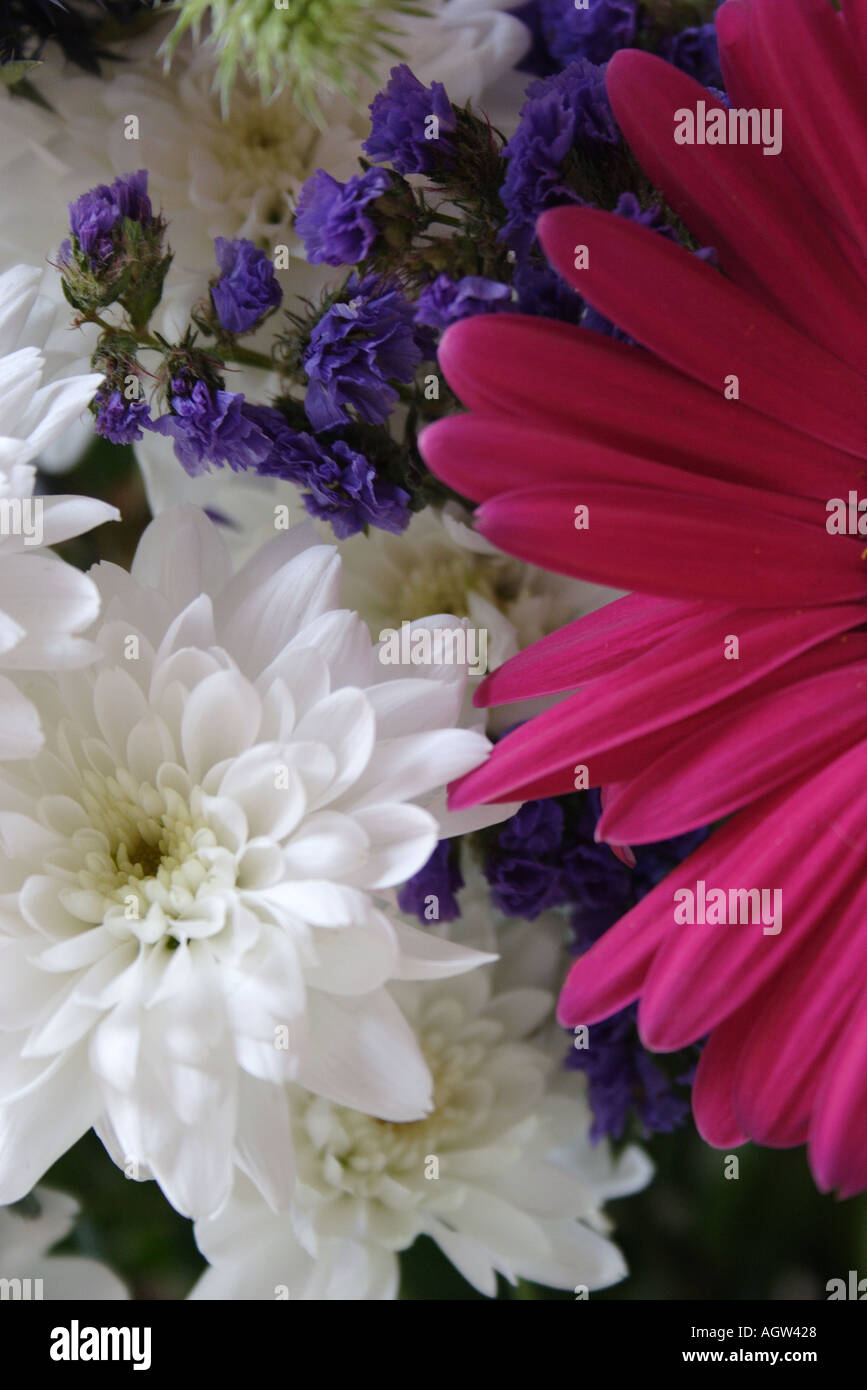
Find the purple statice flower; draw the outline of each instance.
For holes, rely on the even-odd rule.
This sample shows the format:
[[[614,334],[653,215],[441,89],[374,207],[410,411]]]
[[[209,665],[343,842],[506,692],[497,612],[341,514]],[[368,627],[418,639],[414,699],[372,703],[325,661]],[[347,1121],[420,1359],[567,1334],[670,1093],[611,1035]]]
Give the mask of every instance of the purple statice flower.
[[[272,448],[272,442],[256,421],[253,408],[248,406],[242,394],[211,388],[203,381],[180,376],[172,380],[170,398],[172,413],[162,416],[151,424],[150,429],[172,439],[176,456],[190,476],[196,476],[227,464],[234,471],[244,471],[264,463]]]
[[[521,21],[530,33],[530,47],[517,65],[518,71],[542,77],[548,76],[558,69],[552,58],[544,35],[543,22],[540,6],[540,0],[524,0],[524,2],[511,10],[512,15]]]
[[[126,218],[144,225],[153,220],[152,205],[147,191],[148,171],[143,169],[117,179],[111,186],[116,198],[121,218]]]
[[[725,86],[720,65],[718,43],[714,24],[710,23],[685,29],[678,34],[663,41],[658,50],[659,55],[685,72],[707,87],[718,89]]]
[[[211,288],[212,299],[222,328],[228,333],[236,334],[247,333],[257,326],[267,313],[278,306],[282,299],[282,290],[275,277],[273,264],[264,251],[257,248],[252,241],[245,239],[228,240],[218,236],[214,241],[217,264],[221,275]]]
[[[565,847],[562,861],[566,898],[572,906],[571,921],[575,950],[579,953],[589,949],[604,931],[660,882],[662,878],[703,842],[709,833],[704,827],[656,844],[640,845],[634,849],[635,866],[631,869],[615,856],[608,845],[595,839],[595,829],[601,814],[601,799],[598,789],[592,789],[586,795],[575,832]]]
[[[509,162],[500,197],[509,215],[500,234],[520,255],[526,255],[535,238],[535,223],[542,212],[553,206],[583,201],[567,181],[563,167],[572,149],[617,143],[620,138],[605,88],[603,69],[581,58],[557,75],[529,84],[517,131],[501,152]]]
[[[128,444],[142,439],[142,429],[150,427],[151,423],[147,401],[142,397],[132,400],[126,400],[119,390],[115,389],[108,397],[102,390],[95,397],[95,403],[98,407],[95,423],[96,432],[116,444]]]
[[[389,81],[384,91],[377,94],[370,106],[371,132],[362,147],[374,163],[389,163],[400,174],[433,174],[439,161],[454,154],[455,148],[451,138],[457,130],[456,114],[441,83],[434,81],[429,89],[425,87],[405,63],[392,68]]]
[[[461,915],[461,910],[455,895],[464,885],[454,841],[440,840],[426,864],[398,890],[398,905],[404,913],[415,915],[423,923],[434,921],[446,922],[454,920]]]
[[[360,282],[353,276],[346,287],[353,298],[333,304],[313,328],[302,364],[309,380],[304,406],[313,429],[319,431],[351,422],[351,409],[362,419],[375,424],[384,423],[399,398],[393,382],[409,383],[425,351],[414,326],[414,307],[397,287],[375,276],[367,276]]]
[[[369,205],[389,191],[391,180],[386,170],[373,168],[342,183],[320,168],[306,180],[300,192],[295,219],[295,229],[304,243],[308,261],[313,264],[325,263],[333,266],[354,265],[366,259],[377,237],[377,228],[366,212]]]
[[[513,286],[517,296],[516,310],[521,313],[555,319],[574,324],[579,324],[584,308],[584,299],[546,262],[527,257],[521,259],[516,266],[513,278]]]
[[[589,1103],[594,1116],[589,1136],[594,1143],[605,1137],[622,1139],[631,1113],[636,1114],[646,1135],[671,1132],[683,1123],[689,1112],[688,1100],[674,1091],[668,1077],[638,1041],[636,1020],[638,1007],[633,1005],[588,1028],[587,1048],[571,1047],[566,1059],[567,1068],[583,1071],[587,1078]]]
[[[505,914],[533,920],[545,909],[564,903],[564,890],[560,865],[564,818],[563,810],[556,800],[547,799],[527,802],[506,822],[486,856],[484,870],[495,906]]]
[[[247,406],[247,414],[269,441],[268,454],[255,466],[260,475],[278,477],[305,488],[304,503],[309,514],[330,523],[337,537],[343,540],[370,525],[396,534],[405,530],[410,520],[409,495],[404,489],[381,478],[371,462],[344,440],[335,438],[325,441],[292,429],[278,410],[271,407]]]
[[[511,288],[506,284],[480,276],[466,276],[456,282],[443,273],[420,293],[415,305],[415,322],[439,329],[444,329],[458,320],[481,314],[501,311],[513,308]]]
[[[84,193],[69,206],[71,232],[93,265],[103,263],[113,254],[115,243],[115,229],[127,218],[145,225],[152,220],[152,208],[147,192],[147,170],[141,170],[119,178],[110,185],[99,185]],[[65,242],[61,250],[61,260],[68,260],[69,253],[64,253],[69,244]]]
[[[637,31],[639,5],[638,0],[590,0],[585,8],[577,9],[573,0],[546,0],[540,7],[541,27],[547,47],[555,61],[562,67],[581,57],[599,65],[607,62],[619,48],[632,45]]]

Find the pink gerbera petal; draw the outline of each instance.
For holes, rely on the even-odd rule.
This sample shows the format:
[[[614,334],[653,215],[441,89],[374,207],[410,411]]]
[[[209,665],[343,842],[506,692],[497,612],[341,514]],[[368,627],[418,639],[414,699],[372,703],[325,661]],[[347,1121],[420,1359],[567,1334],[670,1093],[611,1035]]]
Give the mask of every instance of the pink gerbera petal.
[[[480,707],[562,692],[583,684],[621,666],[628,655],[638,655],[687,623],[707,617],[704,606],[631,593],[552,633],[513,657],[485,678],[474,697],[474,703]]]
[[[700,84],[660,58],[626,50],[615,55],[607,68],[606,85],[620,126],[653,182],[662,188],[668,201],[704,244],[715,246],[722,269],[744,288],[778,308],[791,324],[822,342],[828,351],[848,362],[854,352],[862,361],[867,355],[867,290],[827,231],[824,219],[817,218],[803,189],[777,156],[765,157],[760,146],[677,144],[672,137],[676,110],[696,110],[698,101],[725,110]],[[790,105],[784,108],[782,139],[788,142]],[[644,93],[640,114],[631,98],[639,85]],[[745,222],[749,224],[750,236],[742,235]],[[809,226],[809,251],[804,233]]]
[[[867,381],[699,259],[645,226],[592,209],[564,207],[545,213],[539,220],[539,237],[552,263],[598,310],[671,365],[722,395],[728,377],[737,376],[741,400],[753,409],[845,451],[861,455],[867,430]],[[582,244],[589,248],[589,268],[575,270],[575,248]],[[643,292],[649,282],[655,287],[652,297]],[[707,322],[714,323],[714,333],[706,332]]]
[[[863,639],[850,639],[862,652],[862,660],[853,666],[829,670],[751,699],[725,716],[674,742],[662,756],[642,769],[610,799],[598,828],[600,838],[629,843],[665,839],[719,820],[752,800],[756,783],[770,791],[790,780],[795,766],[802,772],[817,769],[860,740],[867,722],[867,666],[862,662],[867,644]],[[822,720],[816,720],[816,709],[822,709]]]
[[[729,1149],[742,1145],[748,1136],[741,1126],[734,1111],[734,1077],[741,1054],[753,1020],[751,1009],[746,1008],[736,1012],[715,1030],[703,1049],[693,1084],[693,1109],[697,1129],[706,1142],[717,1148]]]
[[[835,1188],[844,1199],[867,1188],[867,989],[864,989],[850,1014],[847,1025],[828,1060],[811,1120],[809,1139],[810,1162],[819,1187],[826,1192]]]
[[[502,494],[483,503],[476,514],[476,527],[491,543],[526,561],[594,582],[638,589],[646,593],[763,608],[802,604],[817,605],[859,599],[867,585],[863,545],[851,537],[827,534],[824,511],[813,525],[777,513],[769,504],[764,509],[729,500],[721,483],[718,497],[680,494],[631,484],[582,482],[566,486],[540,486]],[[675,553],[679,562],[675,569],[670,561]]]
[[[761,924],[734,924],[673,929],[662,946],[646,981],[639,1010],[639,1026],[643,1039],[656,1050],[674,1050],[703,1035],[751,997],[782,968],[790,954],[811,930],[822,922],[837,896],[861,884],[867,815],[867,744],[860,744],[810,779],[791,785],[778,795],[774,810],[742,841],[739,852],[726,867],[714,861],[714,836],[706,843],[707,857],[692,856],[697,877],[722,890],[759,887],[781,891],[785,924],[778,935],[766,934]],[[665,912],[667,893],[657,889],[659,912]],[[669,899],[670,921],[674,925],[674,906]]]

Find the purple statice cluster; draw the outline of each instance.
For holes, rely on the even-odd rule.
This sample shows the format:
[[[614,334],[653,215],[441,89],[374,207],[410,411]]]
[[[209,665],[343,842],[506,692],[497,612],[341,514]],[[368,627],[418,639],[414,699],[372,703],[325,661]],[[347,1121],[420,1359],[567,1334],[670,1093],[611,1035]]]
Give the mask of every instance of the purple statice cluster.
[[[566,1067],[583,1071],[587,1076],[588,1098],[593,1117],[589,1138],[595,1143],[606,1137],[616,1140],[623,1138],[631,1113],[635,1114],[646,1137],[655,1133],[669,1133],[681,1126],[691,1112],[687,1093],[680,1093],[674,1087],[691,1087],[694,1065],[673,1080],[641,1044],[637,1035],[637,1005],[633,1005],[589,1027],[588,1047],[579,1049],[571,1048],[566,1059]]]
[[[346,282],[303,311],[284,315],[292,327],[276,334],[272,359],[285,381],[279,410],[254,404],[223,387],[222,361],[255,357],[229,340],[258,329],[281,305],[282,293],[270,259],[249,240],[217,238],[209,301],[192,316],[196,327],[217,339],[210,358],[188,337],[168,354],[155,391],[169,411],[154,421],[143,399],[127,399],[128,370],[142,371],[124,348],[106,345],[106,380],[93,405],[98,433],[117,443],[135,443],[148,428],[172,439],[176,455],[191,475],[222,466],[288,479],[303,489],[305,507],[343,537],[372,526],[398,533],[436,486],[419,461],[413,432],[455,404],[447,389],[443,403],[429,407],[421,400],[420,365],[435,360],[439,335],[464,317],[505,311],[546,316],[622,339],[624,335],[577,294],[546,262],[535,233],[540,213],[564,203],[606,207],[668,237],[678,236],[628,158],[608,100],[604,66],[616,50],[633,43],[651,49],[711,86],[722,83],[711,17],[716,0],[682,0],[662,14],[635,0],[533,0],[515,11],[533,29],[535,80],[528,85],[515,132],[506,143],[480,112],[454,106],[441,83],[423,84],[405,63],[398,64],[370,106],[370,129],[360,173],[342,183],[322,168],[311,174],[299,193],[294,222],[310,263],[347,268]],[[164,222],[152,212],[144,169],[84,194],[70,206],[71,239],[64,256],[64,284],[71,302],[88,318],[118,298],[136,332],[147,325],[171,257],[160,248]],[[532,917],[551,900],[578,901],[568,856],[557,841],[559,808],[525,809],[507,833],[515,837],[513,874],[506,871],[508,841],[503,841],[490,889],[501,910]],[[521,844],[533,815],[538,846],[519,872]],[[392,437],[391,418],[400,402],[408,406],[403,438]],[[541,873],[547,835],[558,858],[555,873]]]
[[[517,131],[501,152],[507,164],[500,196],[507,215],[500,235],[521,256],[528,252],[535,239],[535,223],[542,212],[554,206],[585,201],[574,188],[567,166],[570,157],[577,148],[588,149],[616,146],[621,139],[606,92],[603,68],[579,58],[561,73],[529,84]]]
[[[427,336],[416,327],[413,305],[396,285],[372,275],[360,280],[350,276],[343,298],[332,304],[314,325],[301,362],[307,381],[304,409],[315,432],[350,423],[354,415],[367,423],[384,424],[400,397],[395,385],[412,382],[418,364],[433,350]]]
[[[580,58],[603,65],[622,47],[640,47],[651,50],[706,86],[723,87],[715,28],[711,20],[721,0],[696,0],[671,6],[668,15],[653,13],[639,0],[585,0],[581,7],[572,0],[526,0],[513,11],[531,32],[532,46],[521,67],[526,71],[546,77]]]
[[[484,835],[483,870],[494,906],[505,915],[532,921],[550,909],[566,909],[571,931],[570,953],[581,954],[705,839],[708,830],[702,829],[656,845],[636,847],[633,866],[623,863],[606,844],[594,840],[601,809],[598,791],[583,795],[527,801],[508,821]],[[587,1047],[570,1045],[565,1066],[585,1072],[593,1118],[592,1138],[621,1138],[633,1113],[646,1133],[667,1132],[681,1124],[689,1112],[688,1100],[675,1087],[692,1082],[688,1073],[673,1079],[643,1047],[637,1033],[636,1006],[631,1006],[588,1028]],[[441,920],[451,920],[461,912],[455,894],[463,883],[454,849],[444,840],[424,867],[400,890],[399,905],[425,923],[425,906],[435,897]]]
[[[664,40],[657,49],[659,55],[704,85],[721,94],[724,86],[715,27],[711,22],[689,27]]]
[[[637,0],[588,0],[583,9],[575,6],[574,0],[537,0],[542,37],[553,60],[563,68],[577,59],[585,59],[595,64],[604,64],[620,48],[632,46],[636,38],[640,22],[640,6]]]
[[[387,87],[375,97],[370,107],[371,131],[363,146],[368,158],[376,164],[389,164],[400,174],[434,174],[456,156],[456,146],[453,138],[457,129],[457,116],[442,83],[434,82],[426,88],[405,63],[392,68]]]
[[[306,509],[311,516],[329,522],[338,539],[346,539],[371,525],[397,534],[405,529],[410,519],[410,496],[404,489],[380,476],[373,464],[338,431],[317,438],[308,432],[292,429],[280,411],[271,407],[247,406],[248,414],[270,441],[269,453],[255,468],[259,474],[289,481],[305,489],[303,496]]]
[[[220,274],[211,287],[211,295],[220,325],[225,332],[231,334],[246,334],[258,326],[282,302],[282,291],[275,275],[273,264],[264,251],[257,248],[252,241],[245,239],[228,240],[218,236],[214,243],[217,263]]]
[[[126,218],[144,228],[156,223],[147,189],[148,175],[146,170],[140,170],[117,179],[110,185],[99,185],[87,191],[69,205],[70,231],[81,252],[89,259],[91,266],[98,267],[110,259],[116,251],[118,234]],[[66,241],[61,249],[61,259],[64,263],[69,257],[70,243]]]

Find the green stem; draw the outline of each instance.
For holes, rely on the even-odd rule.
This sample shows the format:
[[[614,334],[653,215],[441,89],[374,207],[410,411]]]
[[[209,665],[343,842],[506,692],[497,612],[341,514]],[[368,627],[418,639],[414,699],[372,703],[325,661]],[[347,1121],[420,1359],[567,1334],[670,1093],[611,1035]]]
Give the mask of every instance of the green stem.
[[[444,214],[436,213],[428,219],[427,225],[437,222],[457,228],[463,228],[464,224],[460,219]]]
[[[226,360],[239,364],[259,368],[266,371],[274,371],[274,363],[269,355],[233,344],[225,353]]]

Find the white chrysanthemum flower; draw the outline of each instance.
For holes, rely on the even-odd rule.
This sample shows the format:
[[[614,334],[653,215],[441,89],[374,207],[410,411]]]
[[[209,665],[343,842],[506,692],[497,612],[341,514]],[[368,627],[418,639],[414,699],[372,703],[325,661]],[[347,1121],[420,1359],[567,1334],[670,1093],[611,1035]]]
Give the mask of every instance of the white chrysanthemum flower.
[[[615,1161],[607,1143],[591,1146],[583,1079],[558,1067],[557,1049],[544,1031],[553,1009],[552,978],[561,961],[563,923],[549,913],[532,924],[504,924],[498,933],[504,956],[497,964],[436,985],[394,987],[434,1077],[434,1110],[417,1123],[384,1123],[289,1086],[298,1175],[291,1208],[274,1216],[247,1180],[240,1176],[225,1210],[196,1224],[197,1242],[211,1265],[192,1292],[193,1299],[393,1299],[398,1293],[398,1254],[422,1234],[430,1237],[476,1290],[494,1297],[498,1272],[514,1283],[519,1277],[553,1287],[599,1289],[620,1280],[627,1271],[602,1210],[605,1200],[637,1191],[649,1181],[652,1165],[640,1149],[631,1146]],[[480,891],[463,893],[460,936],[489,942],[491,908]]]
[[[471,968],[485,957],[408,927],[391,913],[381,893],[419,870],[448,826],[434,813],[445,798],[432,793],[483,760],[490,745],[480,733],[453,727],[462,702],[465,668],[385,665],[356,614],[338,609],[340,559],[307,528],[276,537],[235,576],[217,529],[196,509],[185,506],[154,521],[142,539],[130,574],[106,563],[92,571],[105,609],[93,634],[102,658],[86,671],[28,678],[26,689],[42,717],[47,746],[25,767],[0,769],[0,860],[5,904],[0,935],[0,1201],[16,1200],[92,1124],[131,1177],[155,1177],[178,1210],[199,1215],[215,1211],[229,1191],[234,1157],[273,1203],[285,1200],[291,1184],[287,1080],[390,1121],[418,1120],[430,1106],[432,1080],[411,1028],[383,986],[390,979],[430,979]],[[509,812],[484,807],[491,820]]]
[[[0,669],[7,671],[81,665],[94,659],[97,649],[77,635],[94,620],[98,611],[98,596],[93,581],[44,548],[118,517],[116,509],[94,499],[75,496],[33,497],[36,472],[31,460],[75,426],[101,378],[90,374],[46,380],[47,366],[40,346],[53,325],[53,309],[38,292],[42,271],[22,264],[0,275]],[[36,710],[6,676],[0,676],[0,759],[33,757],[43,740]]]
[[[33,80],[51,102],[55,115],[0,91],[4,107],[4,183],[17,192],[0,212],[0,243],[20,257],[23,247],[53,255],[66,233],[66,204],[91,186],[141,167],[148,168],[150,197],[166,212],[175,260],[166,292],[170,299],[162,326],[176,329],[214,270],[213,237],[250,237],[268,249],[285,244],[294,258],[292,268],[279,276],[287,293],[310,294],[333,275],[329,269],[308,266],[291,226],[293,200],[304,180],[320,166],[341,179],[357,172],[362,139],[370,132],[367,104],[385,81],[393,60],[383,55],[377,80],[367,83],[356,104],[337,93],[327,101],[323,128],[298,112],[289,89],[264,104],[256,84],[238,80],[233,90],[230,114],[225,115],[213,87],[217,61],[211,47],[183,42],[167,74],[159,51],[168,26],[158,24],[123,49],[124,61],[108,65],[101,79],[50,56]],[[479,101],[498,79],[508,76],[530,43],[527,29],[506,9],[512,0],[431,0],[429,17],[401,17],[396,23],[405,35],[399,42],[422,81],[442,80],[454,102]]]
[[[113,1301],[126,1300],[129,1295],[124,1285],[108,1267],[93,1259],[76,1255],[56,1255],[48,1252],[70,1234],[78,1213],[78,1204],[70,1196],[39,1186],[24,1202],[15,1207],[0,1208],[0,1282],[4,1291],[1,1297],[37,1301],[88,1300]]]

